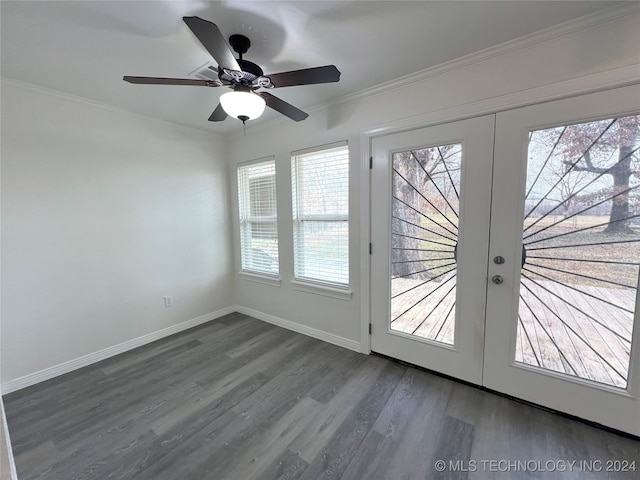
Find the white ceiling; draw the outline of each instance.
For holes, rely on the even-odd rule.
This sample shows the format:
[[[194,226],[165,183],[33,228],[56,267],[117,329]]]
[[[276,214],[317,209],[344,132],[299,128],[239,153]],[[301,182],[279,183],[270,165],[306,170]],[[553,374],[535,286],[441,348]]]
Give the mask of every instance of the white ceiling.
[[[212,59],[182,20],[182,16],[196,15],[217,24],[225,37],[241,32],[252,40],[252,47],[244,57],[260,65],[267,74],[334,63],[343,74],[339,83],[282,88],[271,92],[303,110],[491,46],[621,3],[602,1],[293,1],[188,1],[166,0],[144,1],[2,1],[0,5],[1,32],[1,72],[4,76],[112,105],[138,113],[224,134],[238,132],[241,123],[232,119],[217,124],[206,120],[227,88],[133,85],[122,81],[122,75],[184,77]],[[264,116],[253,122],[263,122],[279,117],[278,113],[268,110]]]

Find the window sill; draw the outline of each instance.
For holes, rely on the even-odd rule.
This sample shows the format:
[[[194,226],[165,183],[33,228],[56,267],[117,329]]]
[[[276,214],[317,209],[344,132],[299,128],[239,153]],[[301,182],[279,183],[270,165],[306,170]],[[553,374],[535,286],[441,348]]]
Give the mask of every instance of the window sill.
[[[281,281],[280,277],[274,277],[265,275],[261,275],[256,273],[252,273],[244,271],[237,272],[241,279],[254,282],[276,287],[281,287]]]
[[[294,280],[291,280],[292,289],[303,292],[326,296],[346,301],[350,301],[353,293],[350,289],[342,289],[333,287]]]

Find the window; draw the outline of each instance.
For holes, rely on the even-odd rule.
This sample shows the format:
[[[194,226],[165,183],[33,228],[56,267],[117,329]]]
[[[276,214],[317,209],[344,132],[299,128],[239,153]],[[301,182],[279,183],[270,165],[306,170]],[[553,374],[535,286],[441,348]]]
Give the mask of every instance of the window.
[[[238,185],[240,224],[241,257],[242,271],[277,276],[279,272],[276,195],[275,160],[271,159],[238,166]]]
[[[292,183],[294,250],[294,275],[296,280],[320,283],[335,287],[347,288],[349,284],[348,216],[349,166],[348,146],[345,141],[322,148],[292,153]]]

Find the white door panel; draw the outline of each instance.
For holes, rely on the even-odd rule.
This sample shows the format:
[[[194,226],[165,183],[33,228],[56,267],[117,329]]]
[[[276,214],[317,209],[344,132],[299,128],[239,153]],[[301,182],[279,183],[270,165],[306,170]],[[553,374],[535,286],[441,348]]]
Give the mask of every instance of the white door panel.
[[[490,195],[494,116],[482,117],[378,138],[373,141],[372,204],[372,350],[478,384],[482,383],[482,365]]]
[[[497,115],[490,253],[490,258],[499,255],[507,259],[503,265],[489,264],[489,276],[502,275],[505,283],[488,286],[484,383],[487,387],[631,433],[640,434],[638,320],[637,289],[640,258],[639,187],[640,160],[637,149],[640,145],[640,87],[634,86],[509,111]],[[522,266],[524,244],[525,260]]]

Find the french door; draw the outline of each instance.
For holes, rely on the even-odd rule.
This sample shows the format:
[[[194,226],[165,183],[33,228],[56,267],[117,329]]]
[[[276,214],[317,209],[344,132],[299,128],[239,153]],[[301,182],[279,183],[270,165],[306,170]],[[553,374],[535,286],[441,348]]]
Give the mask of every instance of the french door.
[[[372,306],[372,350],[478,384],[482,383],[482,365],[486,286],[486,262],[489,234],[494,117],[488,116],[377,138],[373,143],[371,224],[373,245],[371,270]]]
[[[640,366],[638,289],[640,254],[640,86],[632,86],[518,109],[487,116],[375,138],[372,143],[371,208],[372,249],[371,262],[371,350],[640,436]]]

